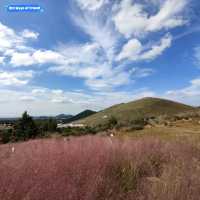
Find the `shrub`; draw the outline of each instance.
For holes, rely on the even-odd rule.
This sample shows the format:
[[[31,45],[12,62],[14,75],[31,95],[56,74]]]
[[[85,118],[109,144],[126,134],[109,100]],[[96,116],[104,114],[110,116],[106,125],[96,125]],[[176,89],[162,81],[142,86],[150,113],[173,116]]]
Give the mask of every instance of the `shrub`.
[[[89,134],[93,135],[96,134],[96,129],[88,126],[84,127],[70,127],[59,129],[59,131],[62,135],[63,136],[76,136],[91,135]]]
[[[118,130],[120,130],[122,127],[127,126],[125,124],[121,123],[116,123],[118,124],[114,127]]]
[[[130,131],[143,130],[144,129],[144,125],[138,124],[132,124],[128,129],[128,131]]]
[[[115,127],[113,126],[116,126],[118,122],[116,117],[112,116],[111,116],[108,122],[108,127],[113,128]]]
[[[116,117],[112,116],[108,119],[109,120],[104,123],[100,124],[98,124],[95,128],[95,132],[98,132],[107,131],[107,130],[115,128],[118,124],[118,121]]]
[[[144,127],[147,123],[145,119],[138,119],[134,120],[129,123],[129,127],[128,131],[140,130],[144,129]]]
[[[98,124],[95,128],[96,133],[97,132],[100,132],[107,131],[109,128],[108,124]]]
[[[4,129],[6,130],[2,130],[1,135],[2,143],[4,143],[4,144],[12,141],[13,137],[13,134],[12,129]]]

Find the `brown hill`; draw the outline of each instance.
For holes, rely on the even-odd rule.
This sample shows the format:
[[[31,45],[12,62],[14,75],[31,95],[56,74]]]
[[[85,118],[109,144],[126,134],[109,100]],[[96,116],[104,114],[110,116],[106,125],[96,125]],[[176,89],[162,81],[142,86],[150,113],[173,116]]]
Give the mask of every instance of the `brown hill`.
[[[196,108],[191,106],[176,102],[169,100],[164,99],[147,97],[148,98],[145,98],[127,103],[118,104],[106,109],[99,112],[91,116],[79,121],[79,123],[82,123],[91,126],[95,126],[99,124],[103,124],[106,122],[113,116],[121,123],[127,123],[135,120],[154,116],[154,117],[162,115],[174,115],[180,113],[197,110],[196,109]]]

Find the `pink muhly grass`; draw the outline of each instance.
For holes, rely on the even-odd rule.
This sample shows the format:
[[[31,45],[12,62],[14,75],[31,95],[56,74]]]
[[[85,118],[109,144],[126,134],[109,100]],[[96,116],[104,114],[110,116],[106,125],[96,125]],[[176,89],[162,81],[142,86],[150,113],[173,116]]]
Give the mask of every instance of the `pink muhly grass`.
[[[0,146],[0,200],[19,200],[24,199],[33,200],[93,200],[97,199],[101,200],[138,199],[147,199],[151,200],[155,199],[162,200],[181,199],[195,200],[199,198],[200,194],[200,152],[198,148],[191,144],[182,143],[164,142],[154,139],[146,138],[135,140],[121,140],[109,137],[85,136],[86,137],[72,138],[68,140],[62,138],[56,139],[35,140],[22,143],[17,143],[11,146],[10,144]],[[14,146],[14,152],[11,151]]]

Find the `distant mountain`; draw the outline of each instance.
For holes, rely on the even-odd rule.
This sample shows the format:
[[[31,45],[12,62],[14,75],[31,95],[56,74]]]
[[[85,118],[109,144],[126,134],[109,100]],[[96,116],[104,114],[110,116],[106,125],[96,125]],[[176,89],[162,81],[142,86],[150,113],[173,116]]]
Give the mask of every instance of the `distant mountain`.
[[[8,123],[12,123],[11,124],[16,122],[19,118],[0,118],[0,124]]]
[[[96,113],[95,111],[90,110],[86,110],[68,119],[64,120],[65,123],[69,123],[75,121],[83,119],[92,115]]]
[[[46,120],[53,117],[50,116],[33,116],[31,117],[35,120]]]
[[[145,98],[127,103],[118,104],[97,113],[82,120],[78,121],[80,123],[87,124],[85,125],[93,126],[107,122],[110,117],[113,116],[117,119],[119,123],[125,124],[132,121],[143,118],[148,117],[155,117],[161,115],[172,115],[184,112],[197,110],[195,109],[197,108],[180,103],[168,100],[156,98],[146,97],[148,98]]]
[[[61,115],[53,116],[32,116],[34,120],[48,120],[50,118],[56,119],[57,121],[61,121],[66,120],[73,117],[73,115],[63,114],[59,114]],[[5,123],[14,122],[16,121],[20,118],[0,118],[0,123],[2,123],[7,122]]]
[[[68,119],[73,117],[73,115],[61,114],[58,115],[54,117],[57,119]]]
[[[3,117],[1,118],[0,119],[1,120],[6,120],[4,121],[8,120],[9,122],[9,120],[14,121],[18,120],[20,118],[16,117],[9,117],[11,118],[7,117],[8,118],[4,117],[6,118]]]
[[[61,114],[60,114],[56,116],[33,116],[33,119],[38,120],[46,120],[50,118],[53,118],[57,120],[61,120],[68,119],[72,117],[73,117],[73,115]]]

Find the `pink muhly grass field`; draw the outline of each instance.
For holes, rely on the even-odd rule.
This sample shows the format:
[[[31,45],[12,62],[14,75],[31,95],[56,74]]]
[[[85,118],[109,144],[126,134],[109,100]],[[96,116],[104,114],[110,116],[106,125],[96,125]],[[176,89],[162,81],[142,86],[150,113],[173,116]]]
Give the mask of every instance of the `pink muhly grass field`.
[[[10,144],[0,146],[0,200],[98,200],[117,200],[121,199],[152,200],[199,200],[200,194],[200,149],[192,144],[169,142],[146,138],[135,140],[128,139],[122,140],[107,137],[89,136],[84,137],[65,139],[67,138],[35,140],[22,143]]]

